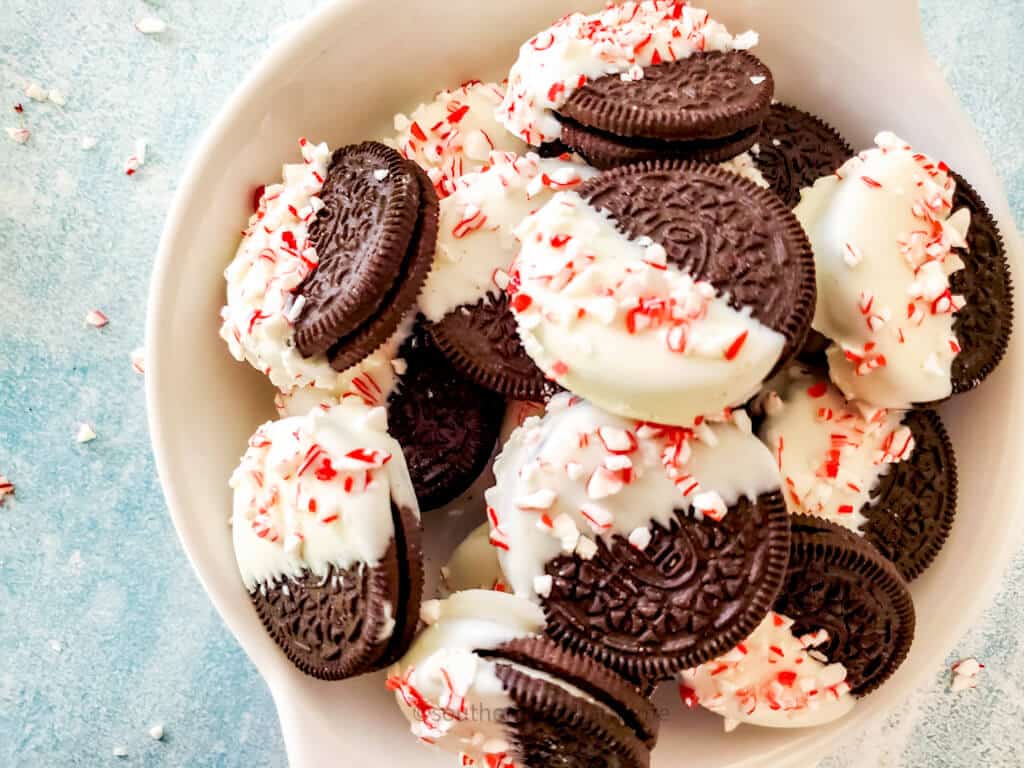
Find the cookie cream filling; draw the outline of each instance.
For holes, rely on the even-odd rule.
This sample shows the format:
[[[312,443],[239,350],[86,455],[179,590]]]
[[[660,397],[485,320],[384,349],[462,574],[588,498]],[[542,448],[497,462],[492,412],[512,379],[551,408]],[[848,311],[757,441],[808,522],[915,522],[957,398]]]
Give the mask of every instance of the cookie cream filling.
[[[452,195],[441,201],[438,244],[433,269],[420,295],[420,308],[430,321],[437,322],[460,306],[473,304],[491,293],[499,293],[507,284],[509,268],[520,246],[513,233],[523,220],[551,199],[555,192],[573,189],[599,172],[582,163],[559,159],[543,159],[532,153],[521,156],[506,152],[492,152],[489,157],[489,164],[481,171],[463,176],[457,180]]]
[[[831,377],[847,397],[894,409],[943,399],[952,393],[951,368],[961,346],[953,331],[954,314],[964,306],[964,297],[951,294],[949,276],[965,266],[953,249],[964,247],[971,216],[965,209],[951,216],[955,183],[944,164],[914,150],[891,133],[880,133],[875,140],[877,146],[848,161],[835,175],[821,179],[804,192],[795,212],[811,240],[816,260],[818,301],[813,327],[834,342],[827,352]]]
[[[350,399],[326,410],[317,408],[304,417],[293,417],[263,424],[250,439],[249,447],[229,481],[234,493],[232,528],[236,558],[245,586],[251,591],[264,584],[286,578],[298,578],[308,571],[324,578],[332,565],[344,570],[356,563],[378,564],[395,534],[391,503],[418,513],[418,506],[400,445],[387,433],[387,418],[384,408],[370,408],[356,400]]]
[[[741,497],[753,498],[779,488],[779,476],[772,454],[750,431],[745,412],[735,412],[732,423],[711,424],[704,422],[692,429],[654,425],[616,416],[566,393],[553,397],[543,418],[529,418],[512,436],[494,463],[496,485],[485,493],[493,543],[507,583],[515,594],[537,601],[549,593],[552,579],[544,572],[547,563],[560,555],[574,553],[588,560],[597,552],[596,540],[619,535],[641,550],[650,543],[652,522],[668,527],[678,509],[719,521]]]
[[[829,663],[824,655],[813,649],[828,642],[828,634],[823,630],[800,637],[794,636],[791,619],[771,612],[750,636],[729,653],[680,674],[680,695],[689,707],[701,706],[725,718],[725,730],[730,731],[742,723],[781,728],[820,726],[847,715],[855,705],[845,667],[839,663]]]
[[[486,164],[491,151],[504,151],[518,154],[526,150],[525,144],[505,130],[495,117],[495,110],[505,97],[505,84],[469,81],[458,88],[439,92],[433,100],[417,107],[410,115],[399,114],[394,117],[395,137],[394,144],[405,157],[418,163],[427,173],[442,199],[454,191],[456,179]]]
[[[745,50],[757,45],[758,35],[752,31],[733,37],[724,25],[710,18],[707,11],[689,6],[680,0],[644,0],[613,5],[598,13],[590,15],[576,13],[566,16],[524,44],[510,73],[506,95],[497,112],[497,117],[512,134],[535,146],[560,139],[561,125],[554,112],[589,81],[608,75],[620,75],[623,79],[640,80],[647,66],[688,58],[698,52]]]
[[[751,181],[762,188],[768,189],[771,185],[766,179],[750,152],[745,152],[729,160],[719,164],[722,168]]]
[[[405,361],[399,357],[399,351],[411,332],[415,319],[415,312],[411,312],[402,322],[399,328],[386,343],[368,357],[338,375],[334,385],[329,390],[312,384],[276,394],[274,402],[278,415],[282,418],[304,416],[317,407],[327,409],[346,399],[355,399],[370,407],[387,405],[390,396],[399,385],[401,375],[405,370]]]
[[[508,591],[494,547],[490,543],[490,524],[484,523],[472,531],[455,550],[442,570],[443,583],[450,594],[472,589],[491,589],[501,592]]]
[[[785,388],[774,398],[771,392],[763,399],[766,415],[760,434],[766,445],[774,451],[783,479],[784,493],[790,513],[805,513],[825,518],[858,533],[867,519],[861,512],[870,501],[882,478],[894,464],[911,458],[916,445],[911,430],[902,423],[904,413],[847,401],[837,389],[824,380],[794,372]]]
[[[227,284],[227,304],[221,311],[222,324],[220,333],[236,360],[246,361],[269,377],[274,386],[283,391],[309,385],[330,389],[335,386],[339,375],[322,353],[305,359],[294,344],[294,323],[302,309],[303,299],[295,296],[295,290],[318,266],[318,256],[310,241],[308,227],[324,205],[318,196],[323,187],[331,154],[326,144],[314,145],[302,138],[300,146],[304,163],[284,165],[282,183],[267,186],[260,198],[257,211],[251,218],[235,257],[224,273]]]
[[[507,755],[511,747],[505,718],[515,705],[495,673],[496,662],[479,656],[477,651],[493,650],[507,642],[540,634],[545,624],[543,613],[537,606],[514,596],[492,591],[473,590],[458,593],[445,600],[425,602],[421,615],[428,627],[417,638],[408,652],[391,671],[387,684],[417,738],[451,752],[462,753],[483,765],[513,765]]]
[[[786,339],[754,318],[749,308],[739,311],[730,306],[725,295],[708,282],[698,281],[668,261],[665,248],[649,238],[628,239],[609,216],[595,209],[576,192],[559,192],[536,213],[526,219],[515,233],[523,245],[512,267],[508,290],[525,350],[540,368],[558,383],[614,413],[661,423],[690,426],[702,415],[718,413],[753,396],[779,359]]]

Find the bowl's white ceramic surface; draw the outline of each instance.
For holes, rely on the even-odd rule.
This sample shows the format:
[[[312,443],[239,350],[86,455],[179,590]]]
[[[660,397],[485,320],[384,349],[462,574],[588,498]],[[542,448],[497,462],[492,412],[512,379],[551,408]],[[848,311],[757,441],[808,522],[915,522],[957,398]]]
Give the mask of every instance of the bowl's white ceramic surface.
[[[518,0],[514,3],[472,0],[350,0],[328,4],[272,52],[224,109],[195,156],[167,221],[151,289],[146,346],[149,419],[159,472],[178,534],[213,602],[269,684],[278,707],[292,768],[373,764],[450,767],[453,757],[428,751],[414,741],[378,675],[335,684],[313,681],[294,670],[263,630],[249,602],[235,566],[227,521],[231,504],[227,480],[256,425],[273,416],[271,387],[257,372],[232,360],[216,332],[224,291],[222,271],[234,252],[256,185],[278,177],[283,161],[295,161],[299,135],[337,145],[383,135],[395,111],[407,111],[438,89],[474,77],[502,77],[521,42],[564,12],[599,9],[605,0]],[[1013,382],[1024,382],[1024,356],[1016,344],[1000,370],[982,389],[942,409],[961,462],[961,512],[951,541],[933,568],[913,586],[918,612],[918,635],[910,658],[893,680],[840,724],[814,731],[769,731],[747,726],[727,736],[716,716],[683,712],[670,691],[661,704],[672,715],[664,724],[654,766],[805,766],[824,755],[839,733],[901,700],[919,679],[937,670],[946,652],[984,604],[1008,557],[1010,516],[1020,507],[1023,483],[1011,457],[1022,454],[1022,405],[1012,394]],[[762,34],[757,52],[774,69],[780,97],[826,117],[859,146],[868,145],[876,131],[886,127],[957,168],[975,184],[1001,220],[1016,268],[1024,256],[1001,186],[976,135],[924,48],[914,0],[860,0],[856,3],[826,3],[819,0],[708,0],[707,7],[736,33],[752,27]],[[426,520],[435,548],[431,569],[475,519],[439,514]]]

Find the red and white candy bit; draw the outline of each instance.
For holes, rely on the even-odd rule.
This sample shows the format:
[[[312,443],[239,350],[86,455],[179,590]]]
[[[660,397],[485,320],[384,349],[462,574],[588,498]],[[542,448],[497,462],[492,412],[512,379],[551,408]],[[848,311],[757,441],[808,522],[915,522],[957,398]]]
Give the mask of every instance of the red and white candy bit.
[[[140,138],[136,141],[134,153],[127,158],[124,164],[124,173],[129,176],[135,175],[140,168],[145,165],[146,159],[147,144],[145,140]]]
[[[139,347],[132,350],[130,357],[132,369],[136,374],[145,375],[145,353],[143,347]]]
[[[977,687],[977,681],[978,675],[986,667],[973,657],[968,657],[953,664],[951,668],[952,676],[950,687],[951,691],[956,692],[971,689]]]
[[[7,477],[0,473],[0,507],[4,504],[6,497],[15,495],[15,486]]]
[[[28,128],[23,126],[17,127],[6,126],[6,132],[10,139],[16,143],[23,145],[27,143],[31,136],[31,132]]]
[[[109,322],[108,316],[98,309],[89,310],[85,318],[86,324],[95,328],[101,328],[107,325]]]
[[[723,499],[717,492],[711,491],[706,491],[695,496],[692,503],[693,509],[698,518],[706,518],[718,523],[726,516],[728,509]]]

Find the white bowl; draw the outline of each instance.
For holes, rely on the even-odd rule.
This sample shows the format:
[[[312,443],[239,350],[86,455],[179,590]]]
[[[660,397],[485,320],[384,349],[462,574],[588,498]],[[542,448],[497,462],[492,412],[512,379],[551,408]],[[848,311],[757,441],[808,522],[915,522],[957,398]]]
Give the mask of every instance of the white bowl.
[[[217,334],[219,309],[224,298],[223,270],[235,250],[256,186],[279,176],[282,162],[295,160],[299,135],[337,145],[385,135],[395,111],[406,111],[438,89],[474,77],[503,77],[521,42],[565,12],[601,8],[604,0],[519,0],[515,3],[445,0],[387,3],[376,0],[350,0],[328,4],[276,47],[223,110],[194,157],[167,221],[151,288],[146,346],[149,419],[158,468],[177,531],[210,598],[268,683],[277,705],[292,768],[318,768],[326,763],[451,766],[452,756],[428,751],[416,743],[378,675],[341,683],[320,683],[297,672],[268,637],[251,607],[235,565],[227,522],[231,502],[227,480],[256,425],[273,416],[271,387],[256,371],[231,359]],[[654,766],[806,766],[827,753],[839,734],[900,701],[920,679],[937,671],[945,654],[986,602],[1009,555],[1008,512],[1020,508],[1023,488],[1012,458],[1024,452],[1022,405],[1012,392],[1012,383],[1024,381],[1024,356],[1015,344],[999,372],[980,389],[943,409],[960,461],[960,516],[948,546],[930,571],[913,586],[918,613],[917,638],[909,659],[894,678],[843,722],[819,730],[775,731],[746,726],[727,736],[716,716],[684,713],[674,696],[661,702],[667,713]],[[1002,188],[977,136],[925,50],[913,0],[860,0],[856,3],[824,3],[819,0],[709,0],[710,10],[736,33],[752,27],[762,34],[757,52],[774,70],[780,97],[824,116],[861,147],[881,128],[890,128],[923,150],[943,158],[969,178],[999,216],[1015,267],[1021,266],[1022,246],[1011,220]],[[429,517],[426,524],[439,551],[468,523],[442,515]]]

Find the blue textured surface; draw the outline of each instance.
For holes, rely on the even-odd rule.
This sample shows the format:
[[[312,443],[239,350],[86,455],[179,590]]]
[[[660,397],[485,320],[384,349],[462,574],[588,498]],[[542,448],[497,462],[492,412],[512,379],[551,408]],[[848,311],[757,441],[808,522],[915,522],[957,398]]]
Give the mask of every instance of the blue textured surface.
[[[189,152],[226,97],[289,22],[319,4],[316,0],[128,3],[117,0],[1,0],[0,21],[0,471],[16,483],[17,497],[0,508],[0,766],[91,766],[114,762],[113,747],[127,747],[126,764],[159,766],[282,766],[286,763],[269,692],[211,608],[177,544],[156,479],[145,426],[142,380],[130,369],[129,352],[141,344],[148,279],[163,217]],[[1024,765],[1020,734],[1024,721],[1024,646],[1024,557],[1018,555],[986,619],[958,643],[954,656],[976,655],[989,665],[979,691],[949,694],[944,668],[897,713],[853,738],[826,763],[829,768]],[[1024,119],[1022,0],[922,1],[930,46],[979,128],[1006,183],[1018,223],[1024,218],[1024,158],[1019,131]],[[63,109],[27,100],[21,90],[30,80],[63,90],[69,100]],[[140,135],[151,143],[146,165],[134,179],[123,175],[122,165]],[[4,127],[19,125],[11,106],[24,101],[32,137],[24,147],[8,141]],[[168,22],[168,32],[148,38],[135,31],[132,21],[152,13]],[[112,319],[102,331],[86,327],[82,318],[96,306]],[[79,421],[91,422],[100,437],[86,446],[73,440]],[[146,734],[151,723],[166,725],[166,739],[158,744]],[[100,139],[90,152],[80,148],[83,134]]]

